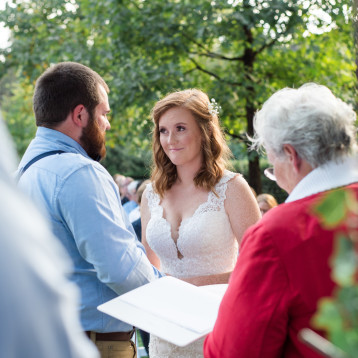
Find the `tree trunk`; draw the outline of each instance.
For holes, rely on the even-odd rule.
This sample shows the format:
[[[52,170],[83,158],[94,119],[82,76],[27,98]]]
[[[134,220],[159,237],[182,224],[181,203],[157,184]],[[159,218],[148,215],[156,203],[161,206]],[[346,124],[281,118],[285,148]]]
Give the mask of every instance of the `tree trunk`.
[[[260,169],[259,157],[258,155],[253,158],[249,158],[249,176],[248,180],[249,184],[255,191],[257,195],[262,193],[262,185]]]
[[[249,185],[254,189],[257,194],[262,193],[262,186],[259,156],[257,153],[253,153],[248,150],[248,169],[249,173],[248,180]],[[247,100],[246,109],[247,130],[248,136],[253,136],[254,132],[253,125],[253,119],[255,111],[254,106],[253,108],[252,102]],[[250,98],[254,98],[254,89],[250,86],[249,90],[249,94]]]
[[[255,59],[255,56],[252,50],[253,37],[251,32],[249,28],[245,28],[248,45],[245,50],[243,58],[244,66],[245,70],[246,88],[247,92],[246,97],[246,104],[245,108],[246,110],[247,132],[250,137],[252,137],[254,133],[253,122],[254,115],[256,110],[254,106],[253,99],[256,98],[255,90],[250,77],[253,73],[253,67]],[[249,172],[248,177],[248,183],[255,191],[259,195],[262,191],[262,185],[260,167],[259,158],[258,154],[254,155],[248,149],[248,161],[249,165],[248,168]]]

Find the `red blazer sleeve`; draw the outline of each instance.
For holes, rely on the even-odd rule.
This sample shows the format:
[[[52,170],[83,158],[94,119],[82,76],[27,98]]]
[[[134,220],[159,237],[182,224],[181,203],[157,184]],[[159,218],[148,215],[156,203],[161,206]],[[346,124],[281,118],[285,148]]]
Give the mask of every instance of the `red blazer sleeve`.
[[[287,275],[274,242],[260,225],[256,225],[247,231],[243,239],[237,264],[231,277],[229,286],[220,307],[217,320],[212,333],[206,338],[204,346],[204,356],[208,358],[217,357],[223,358],[228,357],[272,358],[280,356],[287,335],[288,309],[290,297],[290,292]]]

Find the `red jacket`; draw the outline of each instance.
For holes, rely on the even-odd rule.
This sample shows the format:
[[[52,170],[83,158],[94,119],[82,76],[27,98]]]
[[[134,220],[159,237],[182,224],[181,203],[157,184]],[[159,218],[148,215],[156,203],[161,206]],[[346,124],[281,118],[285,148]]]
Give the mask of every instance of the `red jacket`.
[[[240,254],[226,293],[221,304],[217,320],[213,332],[205,339],[204,354],[207,358],[243,357],[247,358],[300,357],[305,358],[322,357],[297,339],[297,335],[302,328],[308,327],[312,329],[310,321],[317,308],[317,301],[322,297],[331,295],[335,286],[330,276],[329,259],[332,253],[334,234],[339,230],[344,230],[344,226],[334,230],[329,231],[322,228],[317,217],[312,215],[311,207],[325,194],[320,193],[289,203],[282,204],[268,212],[257,224],[248,229],[244,236],[240,250]],[[358,193],[358,183],[348,186]]]

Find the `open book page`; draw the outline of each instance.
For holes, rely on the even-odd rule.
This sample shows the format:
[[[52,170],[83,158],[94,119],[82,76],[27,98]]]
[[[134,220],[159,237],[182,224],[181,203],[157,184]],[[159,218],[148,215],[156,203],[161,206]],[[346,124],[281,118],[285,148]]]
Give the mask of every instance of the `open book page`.
[[[98,307],[98,309],[110,315],[144,330],[159,337],[177,345],[183,346],[208,334],[213,328],[217,315],[220,303],[227,285],[218,285],[198,287],[172,277],[164,277],[120,296]]]

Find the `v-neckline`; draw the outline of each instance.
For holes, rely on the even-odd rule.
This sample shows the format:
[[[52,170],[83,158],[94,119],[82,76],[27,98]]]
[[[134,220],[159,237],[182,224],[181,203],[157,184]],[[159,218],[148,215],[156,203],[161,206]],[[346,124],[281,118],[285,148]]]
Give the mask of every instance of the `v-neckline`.
[[[170,236],[172,240],[175,244],[177,243],[180,237],[180,230],[184,223],[195,217],[197,213],[203,206],[209,202],[210,195],[212,194],[211,190],[208,194],[206,201],[199,204],[192,215],[181,220],[177,228],[178,236],[179,237],[175,240],[174,240],[172,232],[172,228],[171,224],[166,218],[164,215],[164,209],[162,205],[161,204],[160,199],[158,202],[158,207],[160,208],[161,212],[161,217],[168,225],[170,229]]]
[[[178,236],[176,240],[174,240],[173,235],[171,224],[166,218],[164,215],[164,209],[159,199],[157,204],[160,209],[161,213],[161,219],[165,222],[168,227],[171,241],[174,245],[176,249],[178,258],[180,260],[184,258],[184,256],[180,251],[178,245],[178,244],[180,237],[180,231],[184,224],[190,220],[194,218],[201,208],[209,202],[210,196],[211,194],[212,196],[212,191],[208,192],[208,193],[206,201],[198,205],[198,206],[192,215],[188,217],[181,220],[178,226],[177,230]]]
[[[164,209],[162,205],[161,206],[161,201],[160,197],[156,192],[155,195],[157,197],[156,201],[156,204],[160,211],[160,219],[164,221],[168,227],[169,231],[169,236],[172,243],[173,243],[178,255],[179,260],[180,259],[184,258],[184,255],[182,255],[178,247],[178,243],[180,238],[180,231],[182,228],[184,224],[185,224],[196,216],[199,211],[203,206],[208,204],[211,196],[214,195],[213,191],[209,191],[208,193],[207,200],[204,202],[198,205],[198,206],[192,215],[188,217],[181,220],[177,229],[178,235],[177,239],[175,240],[174,240],[172,232],[172,228],[170,223],[164,216]],[[228,171],[226,169],[224,173],[224,174],[217,184],[215,186],[215,191],[217,187],[217,186],[223,183],[223,179],[227,176]],[[229,175],[229,180],[233,177]]]

